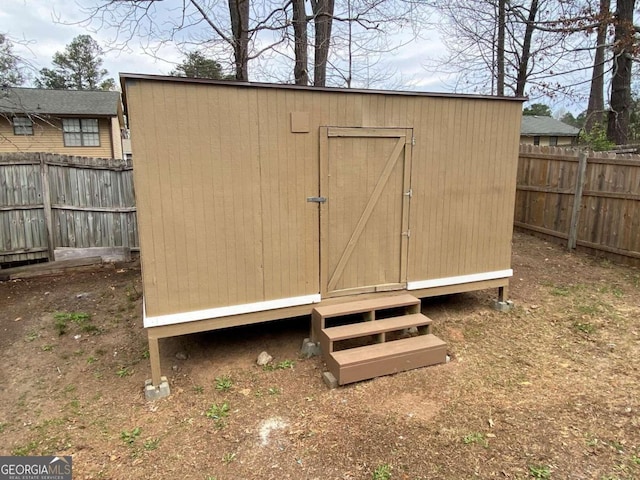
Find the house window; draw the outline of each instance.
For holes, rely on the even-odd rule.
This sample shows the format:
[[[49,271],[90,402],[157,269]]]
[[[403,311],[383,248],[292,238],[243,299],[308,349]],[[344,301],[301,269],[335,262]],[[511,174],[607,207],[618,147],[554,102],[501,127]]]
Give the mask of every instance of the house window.
[[[533,144],[536,145],[540,145],[540,136],[534,136],[533,139]]]
[[[549,145],[552,146],[557,146],[558,144],[558,137],[556,136],[553,136],[549,137]]]
[[[33,124],[31,119],[27,117],[13,117],[13,125],[14,135],[33,135]]]
[[[93,119],[65,118],[63,121],[63,125],[64,145],[72,147],[75,146],[100,146],[98,119]]]

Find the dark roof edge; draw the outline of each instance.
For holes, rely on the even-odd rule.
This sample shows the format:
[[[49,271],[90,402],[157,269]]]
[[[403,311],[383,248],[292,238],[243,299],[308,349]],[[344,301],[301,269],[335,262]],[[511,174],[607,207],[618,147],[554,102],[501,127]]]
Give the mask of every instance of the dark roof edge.
[[[490,100],[497,100],[516,101],[523,102],[529,99],[526,97],[514,97],[470,94],[460,94],[433,92],[405,91],[379,90],[356,89],[332,87],[321,87],[305,86],[289,84],[283,84],[252,82],[241,82],[233,80],[223,80],[201,79],[182,77],[176,77],[160,75],[126,73],[120,73],[120,77],[121,85],[127,80],[151,80],[183,83],[208,84],[226,86],[283,89],[317,92],[350,93],[356,93],[409,96],[451,98]],[[127,95],[124,86],[123,86],[123,96]]]

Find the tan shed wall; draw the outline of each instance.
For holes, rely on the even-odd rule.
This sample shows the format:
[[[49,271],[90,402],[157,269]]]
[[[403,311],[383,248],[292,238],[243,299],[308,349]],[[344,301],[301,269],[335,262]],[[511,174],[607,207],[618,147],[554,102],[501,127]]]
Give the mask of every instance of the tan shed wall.
[[[13,126],[9,120],[0,115],[0,152],[40,152],[101,158],[122,158],[122,153],[117,157],[113,154],[112,124],[110,118],[99,118],[100,147],[68,147],[64,145],[61,120],[56,119],[48,121],[36,120],[33,126],[34,135],[14,135]],[[116,137],[120,138],[119,128]]]
[[[509,101],[293,90],[287,89],[224,86],[128,79],[126,93],[136,161],[135,176],[147,317],[307,295],[319,294],[319,205],[306,202],[306,197],[319,195],[319,126],[413,127],[416,140],[413,155],[408,281],[416,281],[509,269],[521,103]],[[308,133],[292,133],[290,129],[305,130],[304,116],[290,114],[308,112]]]

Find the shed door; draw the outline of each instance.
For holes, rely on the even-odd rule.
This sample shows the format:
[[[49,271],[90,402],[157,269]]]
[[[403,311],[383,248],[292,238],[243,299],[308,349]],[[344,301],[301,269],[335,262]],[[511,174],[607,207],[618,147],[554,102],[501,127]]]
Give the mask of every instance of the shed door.
[[[409,215],[412,129],[322,127],[320,133],[320,194],[328,200],[321,207],[321,291],[323,296],[335,296],[377,291],[401,289],[406,286],[409,233]]]

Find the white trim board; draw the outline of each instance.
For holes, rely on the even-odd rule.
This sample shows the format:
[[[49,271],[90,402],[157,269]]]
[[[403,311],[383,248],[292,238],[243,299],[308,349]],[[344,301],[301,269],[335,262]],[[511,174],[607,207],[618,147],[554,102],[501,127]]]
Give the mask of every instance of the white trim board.
[[[414,290],[431,288],[462,284],[467,283],[505,278],[513,276],[513,269],[503,270],[458,276],[426,280],[407,282],[407,290]]]
[[[321,294],[314,294],[303,296],[285,298],[260,302],[208,309],[181,313],[147,317],[143,302],[143,322],[145,328],[163,326],[196,321],[263,311],[296,306],[317,303],[321,301]]]

